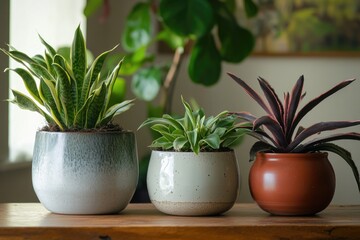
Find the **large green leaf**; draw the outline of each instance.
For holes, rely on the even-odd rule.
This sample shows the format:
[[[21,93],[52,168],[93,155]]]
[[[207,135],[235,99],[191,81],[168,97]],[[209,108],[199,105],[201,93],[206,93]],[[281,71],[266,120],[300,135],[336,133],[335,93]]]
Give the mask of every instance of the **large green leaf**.
[[[122,37],[122,45],[125,50],[132,52],[141,47],[148,44],[151,39],[152,29],[152,25],[150,13],[150,6],[148,3],[140,2],[135,5],[127,17],[125,24],[125,28]]]
[[[250,31],[238,25],[238,24],[232,13],[228,12],[224,5],[218,11],[217,19],[218,27],[218,35],[221,43],[221,47],[220,51],[223,60],[234,63],[240,62],[246,58],[250,53],[253,49],[255,45],[255,39]]]
[[[212,28],[214,23],[214,15],[212,7],[208,0],[183,0],[179,1],[169,0],[160,0],[160,15],[166,26],[172,31],[181,36],[185,36],[194,35],[198,37],[202,36],[209,32]]]
[[[192,50],[189,63],[188,70],[190,77],[193,82],[207,86],[211,86],[218,82],[221,72],[221,57],[216,47],[215,42],[212,35],[208,34],[197,41]]]
[[[154,66],[150,67],[139,70],[137,73],[136,72],[132,79],[132,85],[131,85],[133,93],[135,94],[137,98],[147,101],[151,101],[157,96],[161,86],[162,85],[163,73],[162,69]]]

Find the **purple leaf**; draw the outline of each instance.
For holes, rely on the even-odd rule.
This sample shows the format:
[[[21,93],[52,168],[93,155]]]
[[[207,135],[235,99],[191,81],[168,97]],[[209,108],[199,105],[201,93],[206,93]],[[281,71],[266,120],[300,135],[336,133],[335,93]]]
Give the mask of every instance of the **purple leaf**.
[[[262,89],[267,100],[272,111],[273,115],[281,126],[284,127],[283,119],[282,118],[284,110],[284,108],[276,93],[269,83],[264,79],[260,77],[258,79],[260,86]]]
[[[289,134],[293,132],[292,130],[291,132],[293,120],[295,116],[302,94],[304,81],[304,77],[302,74],[298,80],[292,90],[289,101],[289,105],[287,110],[285,126],[286,132],[286,138],[289,143],[291,140],[292,134]]]
[[[338,140],[356,140],[360,141],[360,133],[352,132],[348,133],[340,133],[327,136],[319,138],[316,138],[306,143],[300,148],[298,149],[299,148],[294,149],[294,152],[307,152],[306,149],[322,143],[335,141]]]
[[[345,87],[354,81],[356,79],[351,79],[349,80],[345,80],[336,85],[332,88],[326,92],[325,92],[316,98],[307,103],[297,114],[293,121],[291,131],[289,132],[288,133],[291,137],[296,127],[303,117],[316,106],[325,99],[335,93],[341,89]]]
[[[230,73],[226,73],[234,80],[246,91],[248,95],[254,99],[267,113],[272,115],[272,113],[263,100],[256,92],[241,79]]]
[[[279,124],[277,124],[279,123],[269,116],[264,116],[255,120],[253,124],[254,124],[253,129],[258,129],[259,127],[263,125],[270,131],[274,138],[272,139],[278,144],[276,145],[282,146],[279,148],[284,148],[288,145],[287,144],[284,133],[281,127]]]
[[[248,112],[230,112],[229,115],[234,115],[241,119],[248,121],[252,123],[253,122],[258,118],[256,117],[250,113]]]
[[[326,131],[337,129],[350,127],[353,126],[360,125],[360,120],[356,120],[358,121],[343,121],[323,122],[317,123],[309,127],[304,130],[291,142],[286,149],[287,152],[290,152],[296,147],[305,139],[315,134],[317,134],[321,132]]]
[[[274,149],[274,147],[270,145],[269,144],[262,141],[257,141],[259,142],[254,143],[250,150],[250,162],[254,160],[255,160],[256,154],[256,153],[261,152],[273,152],[277,149]]]

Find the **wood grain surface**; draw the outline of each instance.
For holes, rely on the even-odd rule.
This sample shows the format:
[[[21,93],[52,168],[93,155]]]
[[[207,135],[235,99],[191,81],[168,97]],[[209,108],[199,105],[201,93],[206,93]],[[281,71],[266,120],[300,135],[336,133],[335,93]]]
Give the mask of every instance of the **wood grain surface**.
[[[189,217],[171,216],[160,213],[150,204],[130,204],[122,213],[114,215],[62,215],[50,213],[38,203],[21,203],[19,204],[0,204],[0,239],[18,240],[25,239],[34,239],[38,240],[45,239],[107,240],[160,239],[190,239],[197,240],[242,239],[334,239],[360,239],[360,206],[331,206],[321,213],[315,216],[293,217],[286,217],[272,216],[262,211],[255,204],[238,204],[222,216],[200,217]]]

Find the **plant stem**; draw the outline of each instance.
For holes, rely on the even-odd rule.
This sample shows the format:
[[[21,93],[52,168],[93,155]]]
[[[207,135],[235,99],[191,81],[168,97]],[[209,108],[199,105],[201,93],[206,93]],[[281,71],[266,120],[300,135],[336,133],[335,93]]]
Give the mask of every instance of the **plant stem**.
[[[164,95],[162,103],[164,113],[171,114],[173,97],[175,88],[176,81],[179,73],[180,68],[183,58],[183,54],[184,50],[183,47],[177,47],[175,51],[173,58],[172,63],[169,70],[167,74],[163,85],[164,91]]]

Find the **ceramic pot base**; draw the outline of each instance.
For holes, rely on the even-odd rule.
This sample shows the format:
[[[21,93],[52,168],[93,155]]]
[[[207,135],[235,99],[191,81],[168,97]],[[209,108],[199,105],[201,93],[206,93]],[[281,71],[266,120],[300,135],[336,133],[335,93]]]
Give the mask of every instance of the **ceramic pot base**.
[[[224,213],[230,209],[231,209],[235,202],[224,203],[210,202],[205,202],[201,203],[197,202],[169,202],[163,201],[165,202],[153,201],[152,202],[158,210],[164,213],[172,215],[187,216],[201,216],[218,215]]]

